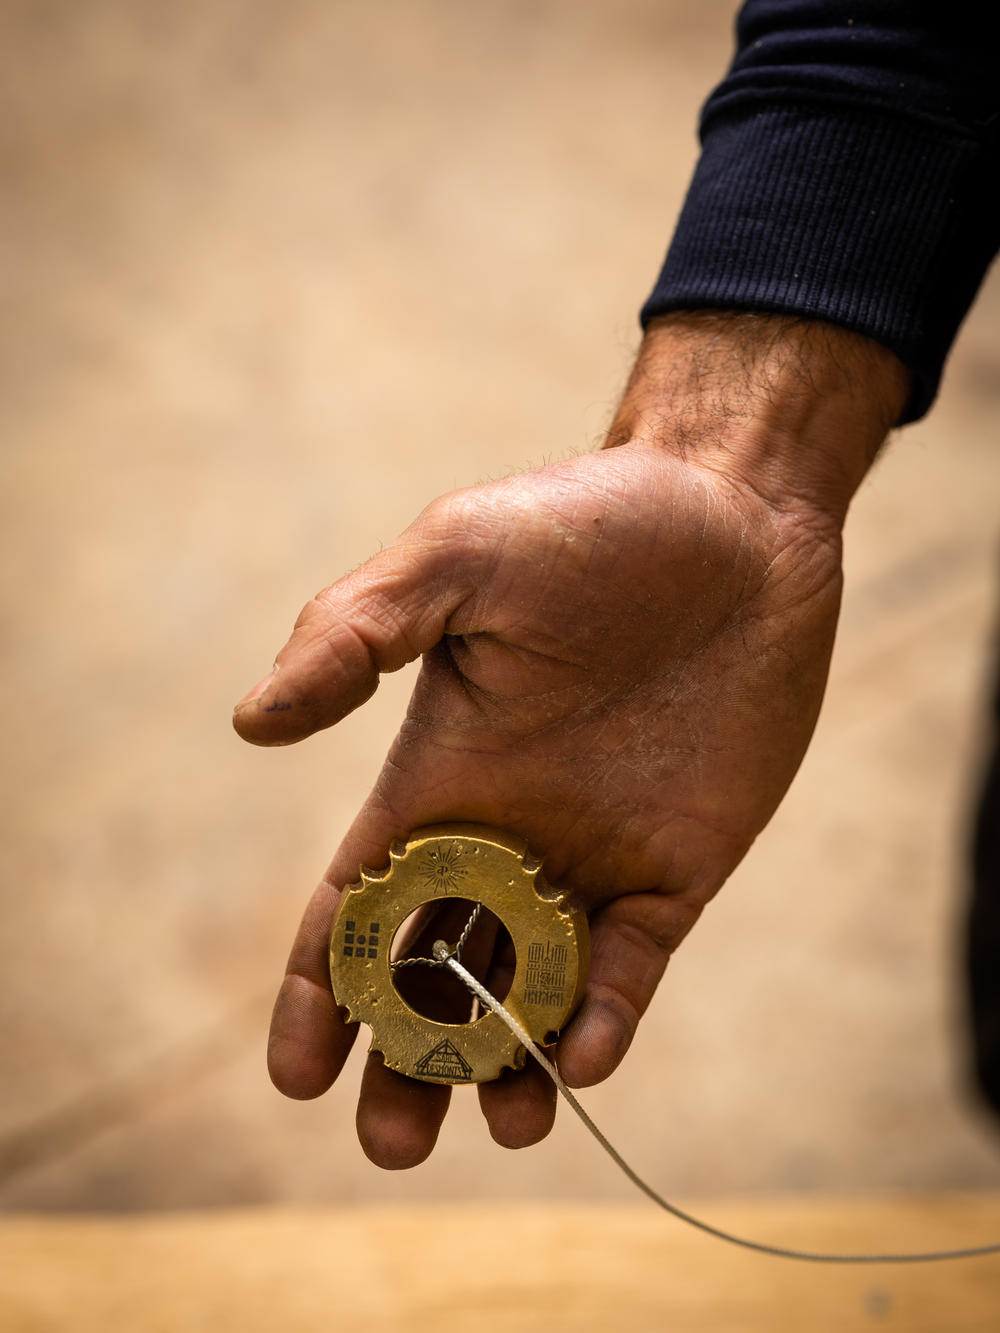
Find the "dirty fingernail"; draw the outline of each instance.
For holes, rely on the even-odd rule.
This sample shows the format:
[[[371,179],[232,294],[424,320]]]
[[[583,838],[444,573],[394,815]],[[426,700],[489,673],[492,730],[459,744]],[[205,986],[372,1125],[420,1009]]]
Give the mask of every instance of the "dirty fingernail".
[[[239,700],[235,706],[236,710],[257,699],[263,694],[273,679],[276,673],[275,668],[259,681]]]

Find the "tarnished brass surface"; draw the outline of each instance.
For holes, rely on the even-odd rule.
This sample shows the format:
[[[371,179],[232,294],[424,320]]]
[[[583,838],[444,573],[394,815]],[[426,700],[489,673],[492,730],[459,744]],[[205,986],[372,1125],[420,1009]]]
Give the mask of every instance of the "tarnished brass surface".
[[[335,998],[353,1021],[368,1023],[372,1031],[371,1050],[382,1052],[386,1065],[408,1076],[435,1083],[485,1082],[496,1078],[505,1067],[521,1068],[527,1055],[524,1048],[493,1012],[466,1023],[441,1023],[420,1015],[406,1003],[393,984],[392,942],[399,927],[422,904],[458,898],[480,903],[494,913],[508,930],[516,953],[516,969],[504,1004],[534,1040],[543,1043],[568,1020],[582,997],[589,959],[589,934],[585,915],[566,906],[540,875],[540,865],[516,836],[484,826],[456,824],[423,828],[390,849],[390,865],[380,873],[363,868],[361,881],[346,892],[331,935],[330,970]]]

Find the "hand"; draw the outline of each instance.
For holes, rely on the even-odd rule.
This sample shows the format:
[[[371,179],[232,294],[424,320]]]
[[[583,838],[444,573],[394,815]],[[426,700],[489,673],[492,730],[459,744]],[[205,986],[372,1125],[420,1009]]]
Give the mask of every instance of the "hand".
[[[900,404],[906,376],[874,348],[884,392],[861,401],[841,384],[841,365],[819,377],[801,375],[801,333],[785,330],[796,343],[796,376],[774,370],[775,321],[750,373],[743,331],[740,410],[719,411],[718,392],[727,372],[706,376],[727,340],[700,316],[654,330],[608,441],[619,447],[444,497],[431,505],[398,541],[307,604],[270,677],[236,708],[239,735],[258,744],[289,744],[336,722],[372,695],[380,675],[422,655],[422,667],[405,720],[378,781],[307,908],[274,1012],[268,1063],[276,1086],[292,1097],[318,1096],[338,1075],[358,1029],[342,1022],[327,980],[327,941],[341,888],[357,880],[360,865],[384,866],[389,844],[419,826],[446,821],[476,821],[515,831],[542,857],[549,882],[569,890],[590,915],[593,955],[585,1000],[558,1042],[556,1057],[566,1082],[579,1087],[605,1079],[621,1061],[671,954],[777,807],[806,749],[823,695],[840,597],[840,529],[848,497]],[[363,1080],[356,1127],[365,1152],[382,1167],[413,1166],[431,1152],[451,1089],[402,1078],[371,1056]],[[512,1147],[535,1142],[552,1127],[555,1092],[534,1066],[479,1087],[481,1105],[495,1140]],[[700,411],[691,404],[690,373],[697,358]],[[844,446],[836,433],[852,412],[857,419]],[[801,405],[818,387],[822,405]]]

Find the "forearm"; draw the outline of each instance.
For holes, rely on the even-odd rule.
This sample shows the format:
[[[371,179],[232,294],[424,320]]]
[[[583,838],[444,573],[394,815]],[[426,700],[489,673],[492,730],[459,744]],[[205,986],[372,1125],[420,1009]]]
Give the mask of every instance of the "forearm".
[[[1000,158],[1000,102],[995,67],[997,16],[993,6],[911,6],[897,0],[748,0],[741,12],[733,65],[704,108],[701,122],[702,152],[664,266],[644,309],[644,321],[686,309],[767,311],[820,321],[867,336],[896,354],[913,374],[911,390],[896,419],[901,423],[920,417],[932,402],[950,344],[1000,241],[1000,216],[995,185]]]
[[[636,442],[665,449],[754,490],[779,510],[795,512],[806,508],[841,526],[849,503],[910,393],[910,374],[894,354],[868,338],[823,322],[763,313],[706,310],[673,313],[651,321],[604,447]]]

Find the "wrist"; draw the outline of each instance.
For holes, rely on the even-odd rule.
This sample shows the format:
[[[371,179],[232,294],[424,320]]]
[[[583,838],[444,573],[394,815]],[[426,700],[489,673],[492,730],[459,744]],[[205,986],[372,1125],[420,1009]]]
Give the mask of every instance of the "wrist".
[[[842,525],[850,501],[907,401],[910,374],[894,354],[865,337],[829,324],[789,316],[736,312],[676,312],[653,321],[647,329],[634,369],[604,446],[627,444],[667,450],[694,465],[751,488],[780,511],[808,510]]]

